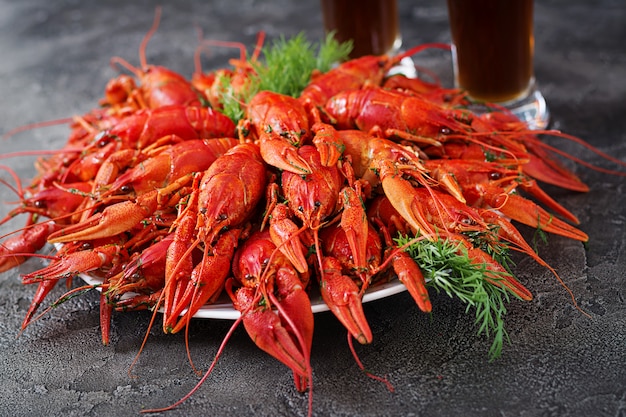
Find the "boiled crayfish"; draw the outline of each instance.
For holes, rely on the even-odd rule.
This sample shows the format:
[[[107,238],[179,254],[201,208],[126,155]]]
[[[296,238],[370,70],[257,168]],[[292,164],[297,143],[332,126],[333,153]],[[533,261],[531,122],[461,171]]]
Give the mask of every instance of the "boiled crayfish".
[[[298,98],[275,91],[259,91],[244,104],[245,116],[237,122],[221,114],[215,87],[197,88],[215,78],[210,74],[195,74],[195,84],[167,68],[146,65],[143,53],[149,34],[142,46],[140,70],[119,59],[113,60],[133,71],[109,82],[99,108],[74,118],[66,147],[37,161],[38,176],[26,187],[1,180],[15,191],[20,203],[0,223],[21,214],[27,217],[25,226],[0,246],[0,272],[13,268],[32,256],[46,243],[64,244],[46,268],[25,275],[22,282],[39,286],[23,324],[25,329],[55,283],[85,272],[101,277],[103,338],[106,344],[111,312],[162,307],[164,332],[180,332],[199,308],[218,299],[223,290],[241,315],[243,324],[257,345],[290,368],[299,391],[309,388],[312,375],[310,361],[314,322],[309,293],[316,291],[357,342],[369,343],[374,339],[361,303],[364,292],[396,276],[405,284],[421,310],[431,312],[428,283],[419,260],[410,257],[394,239],[401,234],[419,240],[452,242],[472,263],[484,269],[484,279],[527,301],[533,294],[485,248],[505,246],[524,252],[556,274],[525,242],[511,220],[584,242],[588,235],[576,228],[577,217],[542,191],[536,182],[549,182],[578,192],[588,189],[581,180],[553,159],[534,133],[509,115],[477,115],[466,109],[463,92],[385,75],[402,58],[426,48],[419,46],[398,57],[366,57],[342,63],[324,74],[316,73]],[[218,70],[238,74],[238,90],[255,71],[239,59],[237,68]]]

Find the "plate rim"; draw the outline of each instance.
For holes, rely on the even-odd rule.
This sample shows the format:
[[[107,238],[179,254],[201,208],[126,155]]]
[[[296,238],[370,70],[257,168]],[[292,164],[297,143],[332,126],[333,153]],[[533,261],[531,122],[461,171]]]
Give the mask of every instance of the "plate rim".
[[[212,319],[235,320],[239,319],[241,315],[239,311],[235,309],[232,303],[221,302],[217,302],[212,304],[204,304],[191,318]],[[395,295],[408,290],[396,277],[387,282],[375,284],[366,290],[362,298],[363,304]],[[330,309],[319,296],[311,300],[311,309],[314,314],[330,311]],[[101,291],[100,286],[104,279],[85,273],[81,273],[77,275],[88,285],[92,285]],[[127,296],[131,298],[134,293],[128,293]],[[187,310],[184,310],[181,315],[185,314]],[[163,313],[163,308],[158,311]]]

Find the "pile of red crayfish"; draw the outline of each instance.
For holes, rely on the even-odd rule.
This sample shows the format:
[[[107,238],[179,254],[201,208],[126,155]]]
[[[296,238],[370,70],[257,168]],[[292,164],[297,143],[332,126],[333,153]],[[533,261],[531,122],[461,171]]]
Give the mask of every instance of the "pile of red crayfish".
[[[398,277],[424,313],[432,309],[426,282],[418,263],[393,239],[401,233],[422,240],[442,240],[454,243],[474,264],[485,266],[484,279],[528,301],[533,295],[483,247],[501,243],[525,253],[554,272],[526,242],[511,221],[584,242],[588,236],[575,227],[579,220],[540,189],[537,181],[584,193],[589,188],[552,156],[552,150],[535,135],[542,132],[530,132],[521,121],[501,110],[480,114],[467,110],[470,102],[463,92],[401,75],[386,75],[399,61],[423,48],[419,47],[397,56],[368,56],[344,62],[325,73],[316,72],[298,98],[266,90],[258,92],[244,105],[245,116],[236,123],[221,111],[216,73],[198,73],[190,80],[166,68],[147,64],[142,53],[141,68],[132,68],[133,75],[119,75],[108,83],[99,107],[73,119],[66,147],[36,161],[37,176],[27,188],[14,187],[21,201],[0,223],[23,213],[27,218],[27,226],[5,239],[0,248],[0,272],[18,266],[48,243],[58,244],[58,251],[45,268],[22,276],[23,283],[38,286],[23,324],[24,329],[36,316],[37,311],[55,284],[83,273],[101,278],[101,331],[106,344],[112,312],[160,308],[165,333],[179,333],[202,306],[228,295],[254,343],[292,369],[297,389],[305,391],[312,375],[309,361],[314,322],[309,293],[313,287],[355,340],[363,344],[372,342],[372,334],[360,303],[367,288]],[[229,73],[233,90],[242,87],[255,69],[242,60],[218,72]],[[469,237],[481,235],[482,244]]]

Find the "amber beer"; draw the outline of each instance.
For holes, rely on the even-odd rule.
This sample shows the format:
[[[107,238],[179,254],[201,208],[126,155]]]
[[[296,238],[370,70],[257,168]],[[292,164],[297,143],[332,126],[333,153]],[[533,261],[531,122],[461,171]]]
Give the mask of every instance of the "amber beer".
[[[533,56],[534,48],[533,25],[533,0],[447,0],[451,33],[455,57],[454,61],[456,84],[467,91],[471,97],[478,100],[499,103],[511,101],[525,96],[533,83]]]
[[[397,0],[320,0],[324,27],[327,33],[335,30],[335,38],[340,42],[353,41],[353,49],[349,57],[354,58],[366,55],[379,55],[389,53],[399,48],[401,40],[400,36]]]

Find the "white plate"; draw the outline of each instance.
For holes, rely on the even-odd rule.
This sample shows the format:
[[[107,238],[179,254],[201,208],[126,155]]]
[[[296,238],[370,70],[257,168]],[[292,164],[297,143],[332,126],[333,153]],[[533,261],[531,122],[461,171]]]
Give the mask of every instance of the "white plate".
[[[214,319],[237,320],[240,316],[240,312],[233,307],[226,297],[222,297],[215,304],[208,304],[202,307],[194,314],[194,318]],[[365,292],[362,302],[365,303],[384,298],[406,291],[406,286],[396,279],[389,282],[372,286]],[[315,296],[311,301],[313,314],[330,310],[320,296]],[[86,274],[80,274],[79,277],[89,285],[98,285],[102,283],[102,279]]]

